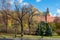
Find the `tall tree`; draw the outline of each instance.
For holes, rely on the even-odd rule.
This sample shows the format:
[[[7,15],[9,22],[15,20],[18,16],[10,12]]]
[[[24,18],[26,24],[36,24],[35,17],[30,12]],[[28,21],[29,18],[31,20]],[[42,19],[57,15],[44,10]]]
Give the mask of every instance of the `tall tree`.
[[[6,34],[7,32],[8,26],[7,28],[8,22],[8,18],[7,14],[8,14],[7,10],[9,9],[9,5],[7,0],[1,0],[2,8],[3,12],[1,12],[3,16],[3,20],[6,27]]]
[[[9,14],[7,15],[11,16],[11,18],[12,18],[17,21],[18,21],[21,26],[21,37],[23,37],[23,26],[24,28],[23,23],[23,19],[26,14],[31,10],[31,6],[29,5],[30,6],[24,5],[22,7],[19,5],[18,4],[16,0],[14,1],[15,9],[15,13],[16,17],[13,17],[13,15]],[[21,7],[21,8],[20,9],[20,7]]]
[[[34,11],[34,7],[31,5],[32,6],[30,12],[28,14],[28,24],[29,30],[29,34],[31,34],[31,27],[33,20],[32,18],[34,18],[32,17],[36,15],[34,13],[38,10],[35,9]]]

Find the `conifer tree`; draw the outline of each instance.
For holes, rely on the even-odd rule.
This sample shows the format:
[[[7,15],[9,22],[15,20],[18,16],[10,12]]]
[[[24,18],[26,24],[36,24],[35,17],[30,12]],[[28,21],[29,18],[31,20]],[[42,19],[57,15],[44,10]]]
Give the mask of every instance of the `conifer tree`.
[[[47,24],[45,34],[45,36],[52,36],[52,29],[48,24],[47,22]]]

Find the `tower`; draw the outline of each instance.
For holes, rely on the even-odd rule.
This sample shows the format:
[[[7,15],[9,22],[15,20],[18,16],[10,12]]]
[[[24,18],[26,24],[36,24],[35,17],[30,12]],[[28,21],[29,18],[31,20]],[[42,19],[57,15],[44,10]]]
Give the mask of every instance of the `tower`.
[[[50,16],[49,12],[49,8],[47,8],[46,11],[46,15],[49,16]]]
[[[45,21],[47,22],[47,16],[50,16],[49,12],[49,8],[46,9]]]

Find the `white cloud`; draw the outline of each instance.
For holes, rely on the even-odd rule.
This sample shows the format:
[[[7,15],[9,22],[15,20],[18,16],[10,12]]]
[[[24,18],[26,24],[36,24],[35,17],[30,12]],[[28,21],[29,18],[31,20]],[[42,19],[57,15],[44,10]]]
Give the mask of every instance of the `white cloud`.
[[[28,3],[26,2],[24,3],[22,4],[24,5],[28,5]]]
[[[26,2],[25,2],[21,4],[22,6],[25,5],[30,5]]]
[[[60,17],[60,9],[58,9],[57,8],[56,13],[52,14],[53,13],[49,13],[54,17],[57,17],[55,16]]]
[[[16,4],[20,4],[23,3],[23,0],[14,0]]]
[[[57,9],[57,13],[59,13],[60,15],[60,9]]]
[[[41,0],[36,0],[36,2],[41,2]]]
[[[60,9],[57,9],[57,13],[56,16],[60,16]]]
[[[23,1],[24,0],[19,0],[19,3],[22,3]]]
[[[50,16],[55,17],[57,15],[50,12]]]
[[[7,3],[11,5],[14,3],[14,0],[6,0],[6,4]]]
[[[56,15],[57,14],[54,14],[54,18]]]

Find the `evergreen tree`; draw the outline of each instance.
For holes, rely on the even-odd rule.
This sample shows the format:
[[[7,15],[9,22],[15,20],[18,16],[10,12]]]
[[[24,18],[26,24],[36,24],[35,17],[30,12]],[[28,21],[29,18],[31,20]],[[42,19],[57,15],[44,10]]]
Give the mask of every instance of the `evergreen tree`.
[[[38,28],[36,32],[37,35],[44,36],[45,35],[45,31],[46,27],[44,22],[42,22],[38,24]]]
[[[45,36],[52,36],[52,29],[48,24],[47,22],[46,27]]]
[[[48,26],[48,23],[42,22],[38,24],[38,28],[36,32],[37,35],[44,36],[52,36],[52,29],[49,24]]]

